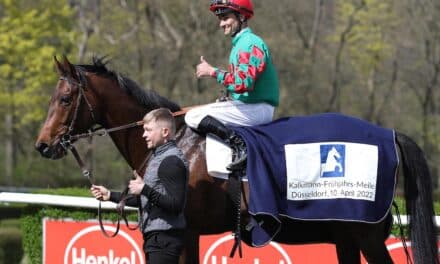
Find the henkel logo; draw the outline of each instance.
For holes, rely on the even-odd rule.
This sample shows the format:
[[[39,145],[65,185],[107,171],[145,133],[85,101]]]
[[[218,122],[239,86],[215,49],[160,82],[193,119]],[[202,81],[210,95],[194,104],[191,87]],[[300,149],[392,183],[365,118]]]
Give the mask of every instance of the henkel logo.
[[[270,242],[268,245],[261,248],[253,248],[249,247],[242,242],[243,252],[243,258],[239,257],[238,248],[233,259],[228,256],[234,244],[234,237],[229,234],[221,237],[213,243],[207,249],[202,262],[204,264],[232,264],[239,263],[262,264],[291,264],[292,262],[286,251],[278,244],[274,242]]]
[[[98,224],[83,229],[74,235],[66,247],[64,254],[64,263],[69,264],[144,264],[144,254],[132,237],[122,230],[119,230],[118,235],[114,238],[110,238],[104,237]],[[115,227],[111,226],[104,226],[108,232],[115,232]]]

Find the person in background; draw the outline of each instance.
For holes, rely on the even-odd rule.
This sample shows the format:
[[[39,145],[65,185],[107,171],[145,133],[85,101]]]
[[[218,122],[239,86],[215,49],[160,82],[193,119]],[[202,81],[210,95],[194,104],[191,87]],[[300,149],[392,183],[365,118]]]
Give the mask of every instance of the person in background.
[[[135,178],[129,182],[129,193],[135,196],[126,201],[126,205],[140,208],[141,213],[140,220],[140,229],[143,233],[144,243],[143,247],[147,263],[152,264],[167,264],[178,263],[179,257],[183,249],[184,230],[186,226],[184,211],[188,187],[188,165],[181,150],[177,146],[174,139],[176,130],[174,117],[167,108],[160,108],[147,113],[143,119],[143,135],[149,148],[153,151],[142,179],[136,171],[132,172]],[[96,199],[104,201],[111,201],[117,203],[121,200],[121,193],[111,191],[103,186],[92,185],[91,192]]]
[[[275,107],[279,105],[279,83],[277,73],[272,61],[271,54],[265,42],[248,27],[248,21],[253,15],[253,3],[249,0],[211,0],[210,9],[219,19],[219,26],[223,29],[224,35],[232,37],[232,48],[229,58],[229,66],[227,72],[209,64],[202,55],[196,69],[197,78],[211,77],[224,86],[231,96],[232,100],[217,102],[194,108],[186,113],[185,120],[187,125],[203,134],[211,133],[215,135],[233,149],[233,159],[231,164],[226,167],[230,170],[242,170],[246,163],[246,148],[244,140],[226,126],[250,126],[263,124],[272,121]]]

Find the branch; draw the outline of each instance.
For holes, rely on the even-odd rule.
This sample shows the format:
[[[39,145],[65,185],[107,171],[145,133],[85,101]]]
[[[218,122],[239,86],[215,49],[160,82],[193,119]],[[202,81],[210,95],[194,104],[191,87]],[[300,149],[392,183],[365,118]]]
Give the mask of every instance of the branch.
[[[169,20],[167,15],[161,9],[160,13],[160,17],[162,20],[163,24],[175,41],[176,45],[177,48],[180,49],[182,47],[183,43],[182,37],[180,35],[171,24]]]
[[[304,34],[300,24],[298,21],[297,17],[295,12],[293,10],[292,15],[293,21],[295,25],[297,33],[299,37],[302,40],[303,46],[306,49],[310,48],[309,47],[309,42],[307,40],[306,36]]]
[[[326,110],[327,112],[332,111],[339,95],[339,85],[338,80],[340,72],[340,67],[343,49],[344,49],[346,42],[347,35],[351,32],[352,28],[357,24],[355,20],[355,16],[360,10],[364,8],[366,4],[365,1],[361,1],[361,3],[353,12],[350,16],[348,22],[347,26],[343,32],[341,33],[340,40],[337,52],[335,59],[335,67],[333,79],[332,84],[332,94],[330,99]]]
[[[131,30],[130,31],[123,34],[116,39],[112,34],[104,34],[104,36],[103,36],[110,44],[115,45],[122,41],[129,39],[132,36],[137,32],[139,28],[138,24],[134,24],[131,28]]]
[[[318,36],[319,28],[320,23],[322,18],[322,9],[324,4],[324,0],[315,0],[315,13],[313,25],[310,38],[309,41],[309,46],[313,48],[314,47]]]
[[[389,84],[389,88],[386,93],[382,102],[378,107],[375,118],[373,119],[377,121],[379,118],[379,117],[383,116],[384,106],[387,105],[388,102],[391,97],[391,95],[394,90],[395,89],[398,77],[398,71],[399,67],[398,66],[397,60],[396,58],[393,62],[393,68],[390,85]]]

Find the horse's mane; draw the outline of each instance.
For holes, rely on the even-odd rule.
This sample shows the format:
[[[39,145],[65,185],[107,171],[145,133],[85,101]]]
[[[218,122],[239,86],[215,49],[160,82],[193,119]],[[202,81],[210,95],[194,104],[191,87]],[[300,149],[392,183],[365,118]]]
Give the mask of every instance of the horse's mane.
[[[114,71],[108,69],[106,64],[110,61],[104,59],[107,57],[99,57],[93,56],[92,61],[93,64],[89,64],[75,65],[74,66],[79,74],[81,80],[85,80],[85,72],[91,72],[103,77],[112,79],[116,80],[120,88],[124,90],[128,94],[134,97],[140,104],[144,106],[148,109],[154,109],[160,107],[165,107],[169,109],[174,112],[181,109],[179,105],[158,94],[158,93],[150,89],[146,90],[141,88],[136,82],[125,76]]]

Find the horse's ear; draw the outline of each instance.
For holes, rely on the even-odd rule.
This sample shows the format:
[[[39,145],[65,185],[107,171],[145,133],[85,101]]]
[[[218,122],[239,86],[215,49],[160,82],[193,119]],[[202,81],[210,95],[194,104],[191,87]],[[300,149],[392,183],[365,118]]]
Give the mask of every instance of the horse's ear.
[[[61,76],[65,75],[65,71],[63,67],[59,61],[57,60],[56,56],[54,56],[54,60],[56,68],[57,71],[60,76]]]
[[[67,55],[63,55],[63,69],[64,69],[66,74],[71,77],[78,80],[76,70],[74,66],[70,63],[66,56]]]

